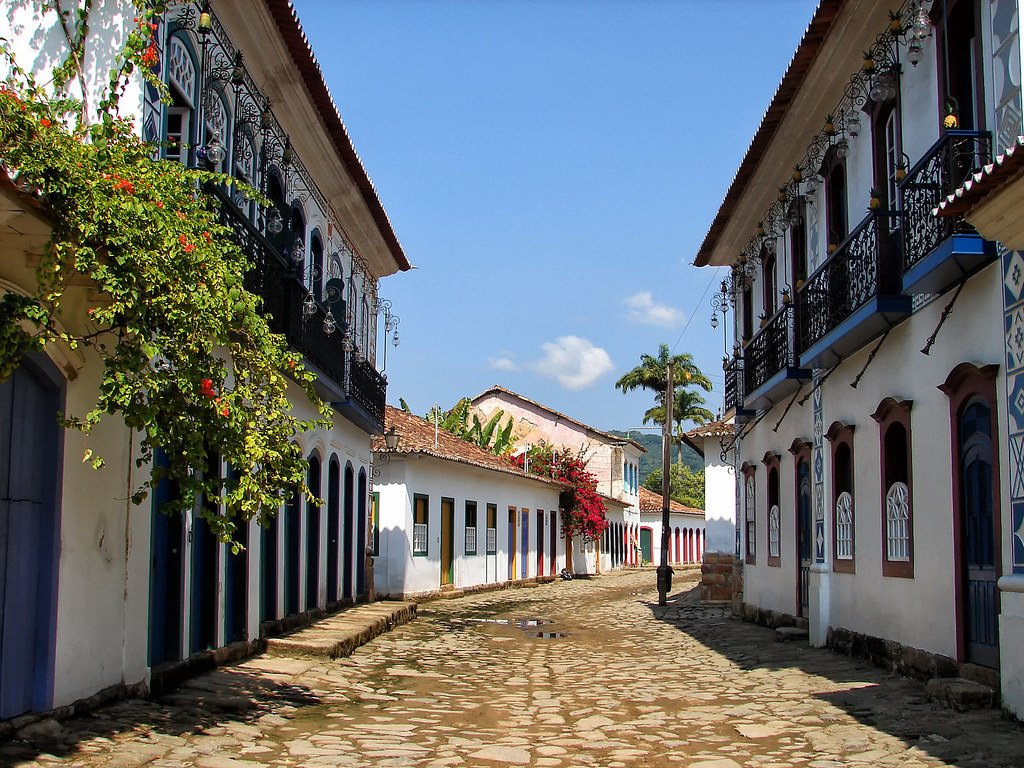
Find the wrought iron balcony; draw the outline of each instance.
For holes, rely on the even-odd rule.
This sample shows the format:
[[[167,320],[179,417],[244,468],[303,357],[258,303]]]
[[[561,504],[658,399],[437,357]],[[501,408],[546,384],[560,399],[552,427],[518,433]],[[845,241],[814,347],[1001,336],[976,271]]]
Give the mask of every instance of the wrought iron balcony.
[[[801,368],[821,368],[833,365],[910,314],[911,298],[900,295],[895,243],[889,227],[893,212],[871,212],[837,248],[836,250],[806,281],[798,293],[800,317],[797,349]]]
[[[743,363],[741,357],[732,357],[723,364],[725,388],[723,407],[726,414],[732,411],[743,407],[742,381],[743,373]]]
[[[261,311],[272,331],[284,335],[289,345],[304,356],[307,364],[318,374],[317,388],[320,395],[366,432],[380,432],[383,428],[386,380],[370,363],[352,353],[344,353],[340,328],[345,315],[345,302],[340,300],[328,308],[318,303],[311,315],[303,310],[308,291],[278,248],[259,231],[220,188],[211,187],[207,190],[219,201],[221,222],[233,230],[236,240],[249,257],[252,267],[243,279],[244,288],[262,297]],[[325,332],[324,321],[328,312],[332,314],[339,330],[332,333]]]
[[[961,216],[937,217],[932,213],[944,199],[991,159],[991,135],[987,132],[965,131],[949,131],[942,136],[911,169],[899,187],[902,246],[902,289],[904,293],[939,293],[993,260],[995,256],[995,244],[985,240]]]
[[[350,361],[350,371],[349,386],[350,400],[359,406],[380,425],[380,430],[383,430],[387,380],[385,376],[377,371],[373,365],[353,352]]]
[[[788,302],[768,321],[744,348],[744,403],[748,408],[759,409],[768,408],[800,387],[800,382],[810,379],[812,373],[799,367],[795,347],[797,320],[796,306]]]

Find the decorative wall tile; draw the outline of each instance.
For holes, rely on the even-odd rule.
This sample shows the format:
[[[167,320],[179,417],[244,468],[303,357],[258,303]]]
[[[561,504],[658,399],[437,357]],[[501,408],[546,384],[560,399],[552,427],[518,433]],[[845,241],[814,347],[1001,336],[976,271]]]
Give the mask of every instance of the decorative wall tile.
[[[812,397],[813,409],[813,441],[812,445],[814,480],[813,509],[815,530],[814,534],[815,548],[815,563],[824,563],[826,558],[825,535],[825,513],[823,481],[824,477],[823,464],[823,408],[821,382],[820,374],[815,373],[812,384],[814,388]]]
[[[1004,286],[1006,290],[1005,302],[1007,307],[1020,300],[1024,291],[1024,259],[1017,251],[1007,251],[1003,258],[1004,272]]]
[[[1024,307],[1018,306],[1008,311],[1005,320],[1006,344],[1006,366],[1008,371],[1014,371],[1024,367]]]
[[[1015,573],[1024,573],[1024,501],[1014,501],[1012,508],[1012,539],[1013,569]]]
[[[1010,460],[1009,464],[1011,493],[1011,499],[1024,498],[1024,434],[1016,434],[1010,436]]]

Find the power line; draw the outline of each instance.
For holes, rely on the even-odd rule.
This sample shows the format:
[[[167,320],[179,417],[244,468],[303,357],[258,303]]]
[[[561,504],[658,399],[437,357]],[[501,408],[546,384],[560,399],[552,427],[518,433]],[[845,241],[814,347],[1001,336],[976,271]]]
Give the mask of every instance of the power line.
[[[712,274],[701,296],[696,304],[696,308],[702,303],[708,292],[711,286],[717,279],[722,267],[718,266]],[[671,352],[674,353],[682,339],[696,313],[696,310],[690,312],[684,327],[672,348]]]

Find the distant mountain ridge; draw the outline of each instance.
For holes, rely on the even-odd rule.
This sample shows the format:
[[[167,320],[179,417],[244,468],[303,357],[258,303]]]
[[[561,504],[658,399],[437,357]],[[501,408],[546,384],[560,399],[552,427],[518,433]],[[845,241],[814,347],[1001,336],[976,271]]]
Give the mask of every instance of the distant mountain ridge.
[[[627,432],[619,430],[606,430],[609,434],[633,440],[643,446],[648,452],[641,457],[639,472],[641,485],[653,469],[660,469],[662,461],[662,437],[660,432],[639,432],[635,430]],[[684,462],[694,473],[704,469],[704,459],[688,445],[682,445]],[[672,462],[678,461],[678,446],[673,446]]]

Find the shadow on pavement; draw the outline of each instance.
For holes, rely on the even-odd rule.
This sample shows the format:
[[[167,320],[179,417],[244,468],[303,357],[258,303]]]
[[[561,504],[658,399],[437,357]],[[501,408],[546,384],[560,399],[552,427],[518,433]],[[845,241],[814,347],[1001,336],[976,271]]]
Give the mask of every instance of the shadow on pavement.
[[[1024,764],[1024,728],[1003,719],[996,708],[960,713],[929,701],[922,682],[891,673],[862,661],[827,650],[807,646],[806,641],[776,642],[774,630],[734,618],[729,607],[718,604],[701,604],[697,587],[670,595],[667,606],[646,602],[656,620],[670,624],[744,670],[784,671],[789,668],[817,678],[807,696],[829,703],[859,721],[949,764],[963,768],[1018,768]],[[856,730],[838,723],[805,732],[812,750],[830,752],[835,748],[847,753],[859,751]],[[773,683],[785,689],[784,677]]]
[[[264,716],[277,717],[300,709],[323,704],[321,698],[309,688],[284,681],[286,672],[274,670],[274,660],[259,659],[268,662],[267,670],[225,667],[190,680],[171,693],[152,699],[128,699],[101,707],[95,711],[63,721],[44,720],[30,726],[14,738],[0,745],[0,766],[11,766],[26,760],[85,757],[80,745],[88,740],[89,752],[118,752],[117,765],[129,768],[162,757],[173,748],[184,743],[184,736],[215,732],[229,722],[236,733],[245,733],[246,724]],[[129,740],[119,744],[118,734],[131,734]]]

